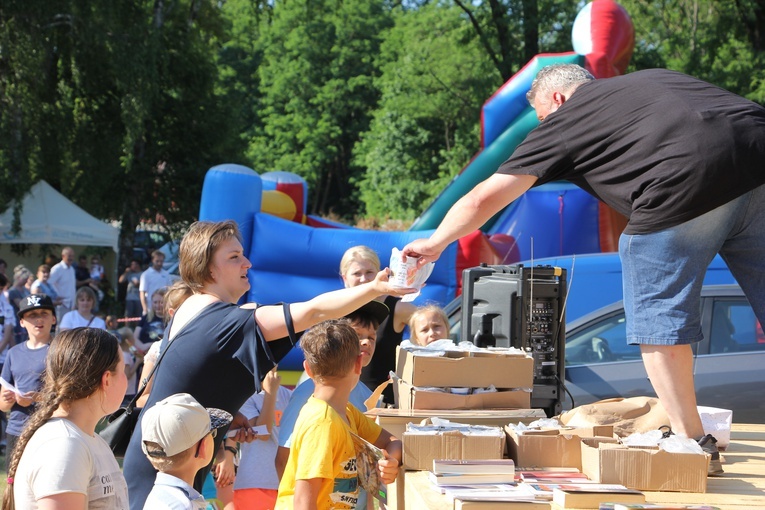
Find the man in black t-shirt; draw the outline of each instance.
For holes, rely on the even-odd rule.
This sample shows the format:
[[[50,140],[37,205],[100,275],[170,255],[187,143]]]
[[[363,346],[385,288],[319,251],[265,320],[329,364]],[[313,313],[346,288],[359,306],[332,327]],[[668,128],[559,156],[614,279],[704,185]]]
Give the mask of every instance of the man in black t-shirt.
[[[660,69],[641,71],[615,78],[596,80],[579,65],[552,65],[540,70],[527,96],[541,122],[492,177],[479,184],[452,207],[431,237],[414,241],[405,247],[402,255],[420,257],[419,265],[435,260],[448,244],[480,227],[496,213],[533,186],[560,179],[570,180],[630,219],[618,245],[623,267],[624,297],[628,343],[640,344],[646,371],[670,419],[674,431],[696,439],[713,456],[709,474],[723,473],[713,438],[704,434],[696,406],[691,344],[702,339],[700,319],[700,292],[705,272],[714,255],[720,253],[745,292],[761,323],[765,323],[765,108],[739,96],[681,73]]]

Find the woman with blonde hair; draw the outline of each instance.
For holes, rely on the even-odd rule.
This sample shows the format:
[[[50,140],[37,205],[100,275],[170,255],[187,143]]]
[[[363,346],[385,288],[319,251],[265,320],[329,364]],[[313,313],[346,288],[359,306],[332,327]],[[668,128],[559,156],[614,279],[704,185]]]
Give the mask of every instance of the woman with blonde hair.
[[[201,221],[193,224],[181,242],[179,253],[181,278],[191,287],[193,294],[178,309],[169,327],[169,344],[162,353],[155,373],[152,391],[145,408],[174,393],[189,393],[205,407],[216,407],[237,415],[230,428],[238,429],[235,438],[238,442],[252,441],[254,437],[246,418],[237,412],[249,396],[260,390],[263,378],[294,345],[290,338],[323,320],[342,317],[378,296],[386,294],[404,295],[415,290],[394,288],[388,284],[388,270],[380,271],[372,281],[355,287],[322,294],[308,301],[281,305],[261,306],[251,303],[240,306],[237,301],[251,288],[247,275],[251,264],[244,254],[239,231],[234,221],[210,222]],[[129,487],[131,510],[142,509],[155,477],[156,472],[142,453],[140,423],[134,432],[124,460],[123,468]],[[200,470],[195,485],[198,491],[210,468]],[[226,434],[219,434],[215,446],[216,452]]]
[[[149,310],[146,315],[142,316],[140,321],[134,332],[135,346],[145,354],[152,345],[162,339],[166,323],[165,314],[165,308],[164,299],[169,287],[162,287],[154,292],[151,297],[151,305]]]
[[[403,333],[411,315],[417,308],[413,303],[404,303],[397,295],[389,295],[380,300],[390,309],[390,315],[378,326],[376,346],[372,361],[362,369],[361,380],[372,390],[376,389],[380,384],[388,380],[390,370],[395,370],[395,355],[397,346],[402,342]],[[340,262],[340,274],[345,287],[349,288],[364,284],[372,280],[380,268],[380,261],[376,252],[367,246],[359,245],[346,250]],[[390,404],[394,404],[394,399],[392,387],[388,386],[383,393],[384,400]]]
[[[65,314],[59,325],[59,330],[62,331],[79,327],[88,327],[106,330],[106,325],[104,320],[93,312],[97,299],[95,291],[90,286],[83,286],[78,289],[75,296],[75,309]]]
[[[58,333],[48,352],[41,399],[20,436],[13,451],[8,472],[8,482],[3,499],[2,510],[50,509],[109,509],[122,510],[128,508],[127,486],[119,465],[108,445],[95,431],[97,422],[120,408],[127,385],[122,355],[117,338],[103,330],[90,328],[77,328]]]

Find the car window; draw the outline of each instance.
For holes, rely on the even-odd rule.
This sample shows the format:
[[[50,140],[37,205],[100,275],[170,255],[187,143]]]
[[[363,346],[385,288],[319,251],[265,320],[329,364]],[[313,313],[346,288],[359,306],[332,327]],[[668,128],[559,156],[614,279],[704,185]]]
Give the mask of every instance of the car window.
[[[716,299],[713,306],[712,321],[710,336],[710,353],[740,352],[761,351],[765,350],[765,336],[761,327],[755,316],[751,307],[745,299]]]
[[[601,319],[584,329],[568,337],[566,341],[565,362],[568,366],[619,361],[641,360],[639,345],[628,345],[626,341],[626,321],[623,311]]]

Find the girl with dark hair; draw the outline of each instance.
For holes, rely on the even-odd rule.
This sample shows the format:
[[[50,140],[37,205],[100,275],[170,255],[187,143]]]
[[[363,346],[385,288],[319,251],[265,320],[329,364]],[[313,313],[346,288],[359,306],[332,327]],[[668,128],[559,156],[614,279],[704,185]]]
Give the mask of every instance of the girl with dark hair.
[[[59,333],[50,348],[47,359],[43,387],[37,409],[29,419],[13,450],[8,472],[8,483],[3,499],[2,510],[16,510],[53,508],[62,509],[128,509],[127,486],[118,464],[108,445],[95,431],[97,422],[120,408],[127,385],[122,355],[117,338],[103,330],[91,328],[76,328]]]

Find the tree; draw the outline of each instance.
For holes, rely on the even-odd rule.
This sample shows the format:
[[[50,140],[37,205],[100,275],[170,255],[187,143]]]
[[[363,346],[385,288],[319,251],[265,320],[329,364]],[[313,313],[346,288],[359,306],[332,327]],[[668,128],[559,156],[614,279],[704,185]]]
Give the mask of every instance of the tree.
[[[121,220],[120,246],[122,265],[130,258],[133,233],[140,219],[171,223],[188,222],[197,214],[202,178],[206,170],[234,146],[228,120],[230,107],[216,96],[215,37],[221,35],[220,11],[214,2],[197,0],[125,2],[63,0],[39,6],[34,2],[8,0],[0,11],[4,42],[14,48],[2,70],[0,99],[10,105],[0,124],[4,140],[0,158],[11,162],[12,174],[19,176],[21,195],[33,181],[44,178],[79,205],[100,218]]]
[[[456,8],[432,4],[417,9],[398,11],[394,28],[386,32],[380,55],[382,75],[376,82],[383,95],[370,128],[356,148],[356,163],[367,169],[362,178],[357,180],[367,215],[392,217],[398,219],[413,219],[480,146],[478,129],[481,103],[501,82],[491,71],[491,64],[484,54],[475,34]]]
[[[275,2],[272,22],[263,29],[261,43],[263,62],[258,74],[261,81],[263,127],[251,138],[247,155],[257,171],[283,170],[297,173],[307,180],[310,195],[309,202],[312,212],[327,213],[332,210],[341,215],[349,216],[356,210],[358,199],[349,183],[362,170],[352,163],[352,150],[360,133],[368,128],[369,112],[377,103],[378,93],[372,82],[377,71],[373,57],[379,50],[379,32],[390,24],[390,18],[381,3],[364,0],[294,0]]]
[[[539,52],[571,51],[570,31],[575,15],[572,3],[525,1],[507,1],[469,2],[456,0],[452,2],[433,2],[410,9],[400,9],[394,28],[387,32],[380,56],[382,75],[377,81],[382,97],[371,127],[356,149],[357,162],[367,170],[358,182],[366,214],[406,219],[413,219],[468,162],[480,147],[480,108],[492,93]]]
[[[765,39],[763,28],[765,24],[765,3],[759,0],[657,0],[649,2],[622,0],[622,4],[632,16],[636,31],[636,47],[631,70],[655,67],[664,67],[680,71],[703,79],[758,102],[765,103],[765,57],[762,51]]]

